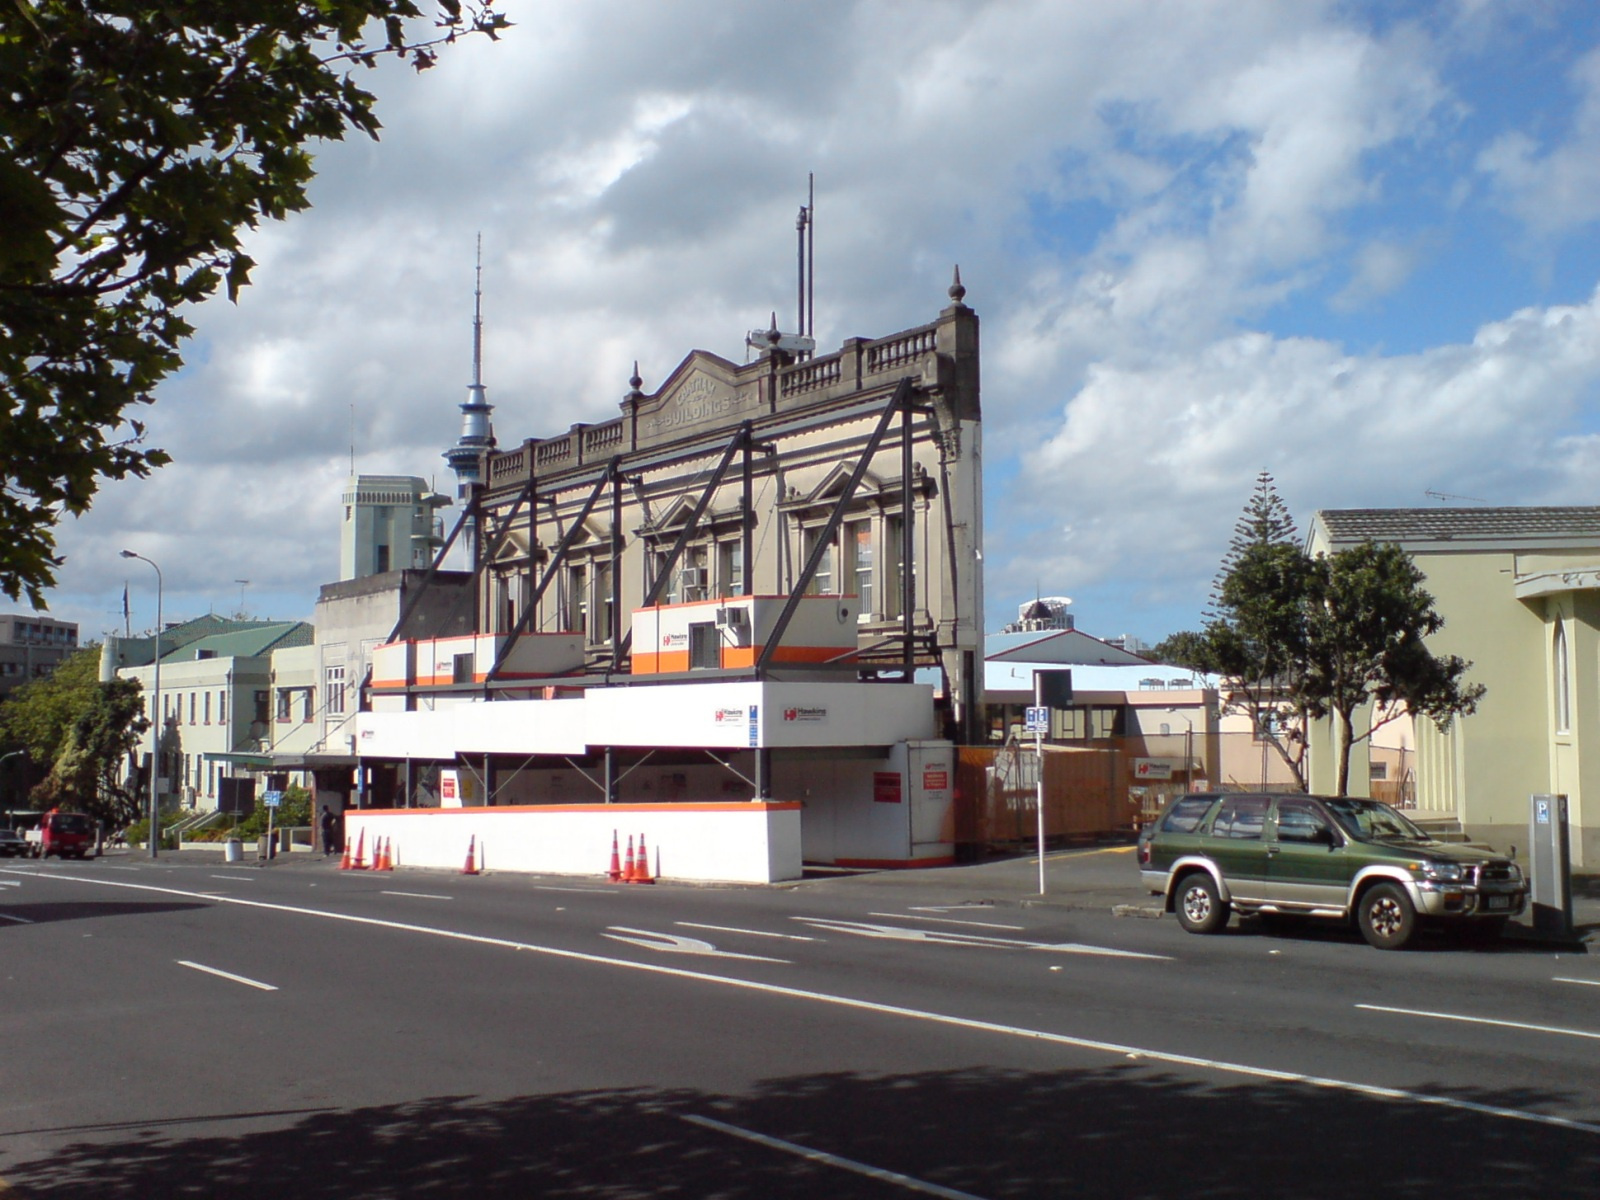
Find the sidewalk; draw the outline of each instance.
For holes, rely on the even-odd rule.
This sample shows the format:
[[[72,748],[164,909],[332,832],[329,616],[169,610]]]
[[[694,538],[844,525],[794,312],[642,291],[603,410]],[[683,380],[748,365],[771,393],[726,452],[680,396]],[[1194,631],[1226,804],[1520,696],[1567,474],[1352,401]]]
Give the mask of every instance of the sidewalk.
[[[953,903],[1111,912],[1118,916],[1173,919],[1163,915],[1161,898],[1148,893],[1140,880],[1133,845],[1110,845],[1046,853],[1043,890],[1040,894],[1039,864],[1036,856],[1021,856],[969,865],[908,871],[885,871],[830,879],[829,887],[883,890],[914,887],[943,893]],[[1600,875],[1573,876],[1572,884],[1575,941],[1600,943]],[[1545,940],[1533,930],[1527,913],[1507,926],[1506,938]],[[808,877],[806,886],[819,881]]]

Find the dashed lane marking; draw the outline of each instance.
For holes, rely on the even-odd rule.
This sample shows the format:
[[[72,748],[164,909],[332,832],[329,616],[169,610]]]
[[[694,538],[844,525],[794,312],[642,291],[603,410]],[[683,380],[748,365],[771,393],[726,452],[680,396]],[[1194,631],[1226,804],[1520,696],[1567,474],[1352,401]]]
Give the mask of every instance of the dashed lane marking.
[[[809,1160],[845,1170],[914,1191],[948,1200],[983,1200],[973,1194],[953,1189],[776,1138],[695,1114],[682,1114],[681,1120]]]
[[[384,890],[380,894],[423,899],[447,901],[453,900],[452,896],[436,894],[412,893],[413,892]]]
[[[1574,984],[1589,986],[1600,986],[1600,980],[1581,979],[1568,977],[1553,977],[1553,981]]]
[[[0,920],[3,920],[15,923],[24,924],[29,924],[36,923],[29,919],[12,915],[0,913]]]
[[[179,965],[257,989],[267,991],[274,991],[279,990],[276,986],[252,979],[216,968],[185,960],[175,960]]]
[[[1600,1123],[1434,1094],[1172,1052],[870,1001],[860,998],[658,964],[366,916],[235,897],[217,897],[218,903],[450,939],[484,946],[527,952],[553,959],[653,974],[777,997],[807,1001],[971,1031],[1024,1039],[1043,1044],[1229,1075],[1276,1084],[1290,1084],[1360,1096],[1600,1135]],[[48,878],[84,884],[194,898],[201,894],[188,890],[53,873]]]
[[[1045,943],[1020,939],[883,925],[861,922],[794,916],[792,919],[825,930],[871,938],[925,942],[931,944],[1002,949],[1016,949],[1107,957],[1170,961],[1170,956],[1144,953],[1075,943]]]

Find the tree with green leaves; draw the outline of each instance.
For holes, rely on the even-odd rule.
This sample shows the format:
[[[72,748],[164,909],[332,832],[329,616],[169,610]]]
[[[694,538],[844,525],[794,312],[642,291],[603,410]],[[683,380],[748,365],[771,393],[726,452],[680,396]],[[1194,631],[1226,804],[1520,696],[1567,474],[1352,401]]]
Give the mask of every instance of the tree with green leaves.
[[[99,681],[100,649],[91,643],[60,664],[51,675],[27,682],[0,705],[0,736],[25,750],[33,762],[50,766],[50,773],[29,798],[36,808],[61,807],[88,813],[116,828],[137,817],[140,799],[122,786],[126,763],[148,726],[141,687],[137,680]]]
[[[1294,685],[1306,661],[1304,607],[1310,564],[1299,542],[1294,523],[1270,473],[1263,470],[1238,522],[1215,581],[1204,630],[1173,635],[1156,649],[1178,664],[1221,677],[1225,706],[1248,715],[1259,738],[1272,747],[1303,790],[1306,786],[1306,708]]]
[[[358,86],[352,73],[390,55],[423,69],[433,64],[439,47],[474,32],[494,37],[509,24],[486,0],[435,0],[431,27],[417,36],[424,9],[415,0],[192,0],[173,6],[118,0],[18,0],[0,5],[0,74],[6,95],[0,117],[0,455],[0,593],[41,607],[58,565],[54,530],[63,516],[88,510],[102,481],[144,475],[170,461],[165,451],[144,444],[145,425],[130,413],[153,402],[155,387],[181,366],[180,346],[194,331],[180,311],[224,289],[235,300],[254,266],[241,241],[244,230],[306,208],[313,167],[309,145],[355,130],[377,138],[376,97]]]
[[[1257,736],[1271,746],[1305,790],[1310,722],[1326,718],[1335,722],[1336,786],[1340,795],[1348,792],[1351,749],[1403,713],[1432,720],[1441,728],[1474,711],[1485,689],[1464,681],[1470,663],[1453,655],[1435,656],[1424,640],[1444,627],[1422,573],[1398,545],[1365,543],[1313,559],[1300,545],[1293,522],[1268,473],[1261,472],[1220,567],[1203,631],[1174,634],[1157,649],[1179,664],[1222,677],[1226,705],[1250,715]]]
[[[1485,692],[1484,685],[1465,682],[1470,663],[1455,655],[1435,656],[1424,641],[1444,627],[1431,595],[1423,587],[1425,576],[1400,546],[1367,541],[1314,560],[1306,606],[1306,669],[1297,689],[1313,718],[1330,718],[1335,722],[1338,794],[1347,793],[1351,748],[1403,713],[1431,719],[1443,731],[1458,716],[1470,715]],[[1368,713],[1363,729],[1356,729],[1357,713]]]

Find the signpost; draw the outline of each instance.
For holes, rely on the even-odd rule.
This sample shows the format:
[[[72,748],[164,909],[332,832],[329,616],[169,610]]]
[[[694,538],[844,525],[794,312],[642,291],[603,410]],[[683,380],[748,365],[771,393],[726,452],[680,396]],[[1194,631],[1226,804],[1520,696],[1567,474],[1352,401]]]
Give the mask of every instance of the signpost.
[[[273,824],[276,811],[281,804],[283,792],[276,790],[267,790],[262,793],[262,801],[268,812],[267,848],[266,857],[269,861],[273,856],[275,848]]]
[[[1034,734],[1037,763],[1036,803],[1036,830],[1038,862],[1039,895],[1046,894],[1045,865],[1044,774],[1042,752],[1042,737],[1048,730],[1050,709],[1041,703],[1041,672],[1035,671],[1035,704],[1025,709],[1025,730]]]

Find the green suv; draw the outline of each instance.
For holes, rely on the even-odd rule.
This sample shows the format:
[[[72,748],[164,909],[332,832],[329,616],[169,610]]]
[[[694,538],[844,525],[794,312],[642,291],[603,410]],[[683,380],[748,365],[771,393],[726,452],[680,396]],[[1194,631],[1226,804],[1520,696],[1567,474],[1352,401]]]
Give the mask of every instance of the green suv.
[[[1353,921],[1369,944],[1382,949],[1401,949],[1413,939],[1420,918],[1431,918],[1492,937],[1526,906],[1527,884],[1515,861],[1489,851],[1437,841],[1385,803],[1366,799],[1241,793],[1180,795],[1140,837],[1138,852],[1142,880],[1191,933],[1214,933],[1226,924],[1230,913],[1302,915]]]

